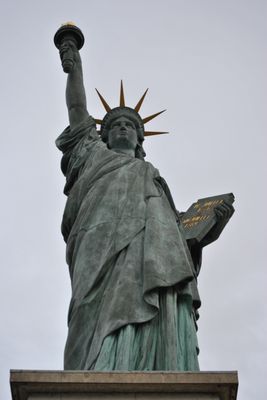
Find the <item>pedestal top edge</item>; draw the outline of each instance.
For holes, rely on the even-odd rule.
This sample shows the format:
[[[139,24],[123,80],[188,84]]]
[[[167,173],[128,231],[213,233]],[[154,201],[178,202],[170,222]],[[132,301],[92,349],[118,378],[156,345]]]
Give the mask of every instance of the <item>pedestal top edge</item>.
[[[189,372],[167,371],[112,371],[108,372],[92,371],[73,371],[51,370],[15,370],[10,370],[10,381],[13,382],[57,383],[83,383],[90,384],[105,383],[109,384],[116,383],[124,384],[133,383],[170,383],[210,383],[219,384],[230,383],[234,384],[238,382],[238,375],[237,371],[211,371]]]

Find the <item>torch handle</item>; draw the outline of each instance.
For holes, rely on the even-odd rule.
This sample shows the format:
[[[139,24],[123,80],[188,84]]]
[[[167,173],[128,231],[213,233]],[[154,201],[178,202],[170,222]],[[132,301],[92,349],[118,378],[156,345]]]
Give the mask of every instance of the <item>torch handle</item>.
[[[63,60],[62,63],[63,71],[66,73],[70,73],[72,71],[74,64],[73,60],[69,59],[65,59],[67,60]]]
[[[67,49],[62,53],[62,63],[63,71],[66,73],[70,73],[72,70],[74,66],[75,62],[74,58],[73,49],[68,45],[70,44],[66,44]],[[77,46],[76,41],[72,38],[67,37],[69,38],[63,38],[61,45],[64,45],[64,42],[69,40],[73,40],[72,41],[77,48]]]

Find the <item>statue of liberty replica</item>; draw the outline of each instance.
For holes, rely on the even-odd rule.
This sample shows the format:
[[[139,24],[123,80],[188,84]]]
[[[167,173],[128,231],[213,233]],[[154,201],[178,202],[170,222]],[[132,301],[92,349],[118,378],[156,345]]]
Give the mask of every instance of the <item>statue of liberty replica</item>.
[[[94,119],[87,109],[82,67],[79,51],[84,41],[82,32],[74,25],[67,23],[58,30],[54,40],[59,51],[64,70],[67,74],[66,100],[70,124],[57,139],[56,144],[63,154],[61,167],[67,181],[64,190],[67,200],[62,223],[62,231],[66,246],[66,255],[72,287],[72,295],[68,317],[68,335],[65,349],[64,366],[65,370],[128,371],[199,371],[196,325],[200,303],[197,287],[197,277],[200,270],[202,248],[217,239],[234,211],[230,201],[219,199],[204,204],[216,204],[209,209],[212,214],[212,226],[196,238],[186,234],[186,228],[196,228],[206,221],[203,215],[190,216],[186,219],[177,210],[166,182],[155,167],[145,159],[144,140],[146,136],[161,133],[145,131],[145,124],[160,113],[142,119],[139,113],[146,91],[134,108],[125,104],[124,90],[121,83],[119,106],[111,108],[99,92],[98,94],[106,112],[102,120]],[[100,132],[96,128],[96,124],[100,125]]]

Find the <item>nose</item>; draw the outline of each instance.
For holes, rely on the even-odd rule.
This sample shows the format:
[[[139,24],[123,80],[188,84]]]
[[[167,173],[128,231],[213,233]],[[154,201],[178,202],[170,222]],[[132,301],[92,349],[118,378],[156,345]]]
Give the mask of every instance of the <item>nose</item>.
[[[122,122],[120,128],[120,130],[126,130],[126,123]]]

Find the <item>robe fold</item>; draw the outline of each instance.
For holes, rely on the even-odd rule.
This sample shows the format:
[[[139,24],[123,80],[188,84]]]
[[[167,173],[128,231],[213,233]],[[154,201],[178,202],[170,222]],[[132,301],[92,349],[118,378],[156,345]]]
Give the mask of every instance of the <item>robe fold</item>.
[[[62,221],[62,232],[67,245],[66,254],[71,279],[72,295],[68,318],[69,331],[65,351],[65,369],[79,370],[100,369],[150,369],[198,370],[197,346],[194,322],[194,307],[200,305],[196,285],[196,273],[189,250],[181,229],[177,223],[176,216],[162,187],[158,182],[159,172],[150,163],[111,151],[100,139],[96,131],[94,120],[90,117],[72,132],[68,126],[55,142],[63,154],[61,167],[66,178],[65,193],[68,197]],[[128,364],[121,355],[126,353],[126,349],[130,350]],[[161,338],[164,332],[174,339]],[[144,356],[146,347],[149,357]],[[185,361],[188,357],[194,361]]]

